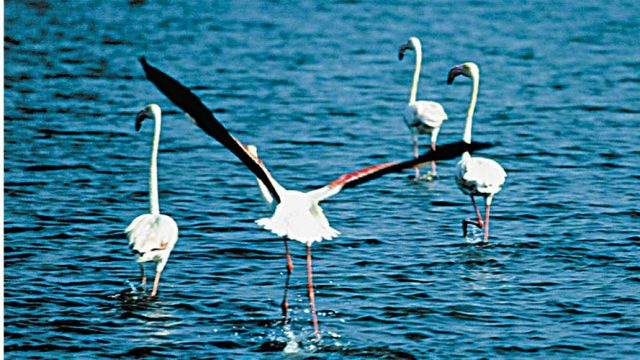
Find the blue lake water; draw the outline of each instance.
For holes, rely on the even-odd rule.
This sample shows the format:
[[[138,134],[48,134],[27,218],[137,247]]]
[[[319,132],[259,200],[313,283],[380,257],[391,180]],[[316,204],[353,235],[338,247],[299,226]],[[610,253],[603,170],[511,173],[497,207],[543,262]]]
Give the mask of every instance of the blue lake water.
[[[250,359],[255,358],[565,358],[632,359],[640,357],[640,212],[639,207],[640,3],[636,1],[503,1],[405,1],[401,4],[349,1],[240,1],[229,2],[13,1],[5,2],[5,355],[7,359],[184,358]],[[461,220],[473,215],[470,202],[454,185],[455,160],[439,163],[439,180],[414,184],[406,173],[390,175],[344,192],[324,203],[324,212],[342,236],[313,246],[316,297],[322,341],[313,341],[306,291],[304,245],[290,243],[295,266],[289,291],[291,323],[280,323],[280,301],[284,290],[285,268],[282,240],[252,222],[269,214],[251,175],[229,152],[193,125],[144,78],[137,59],[141,55],[195,89],[232,133],[244,142],[256,144],[275,177],[286,187],[311,190],[360,167],[412,156],[410,138],[401,116],[408,98],[414,55],[398,62],[397,51],[409,36],[420,37],[424,56],[419,98],[442,102],[450,117],[440,132],[440,144],[461,138],[471,82],[462,78],[446,86],[447,69],[463,61],[475,61],[481,68],[481,86],[474,126],[474,138],[499,143],[481,154],[499,161],[509,174],[506,186],[493,201],[490,243],[480,247],[481,230],[468,239],[461,237]],[[134,129],[135,113],[153,101],[164,109],[159,173],[161,210],[178,221],[181,237],[164,272],[158,299],[148,299],[131,291],[139,276],[123,230],[133,218],[148,211],[147,177],[152,127],[146,123],[138,134]]]

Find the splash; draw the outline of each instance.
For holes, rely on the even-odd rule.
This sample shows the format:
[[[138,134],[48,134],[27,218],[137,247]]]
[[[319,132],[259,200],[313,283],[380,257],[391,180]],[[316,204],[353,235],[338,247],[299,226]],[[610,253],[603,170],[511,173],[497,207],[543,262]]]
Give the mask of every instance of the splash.
[[[290,326],[286,326],[284,332],[284,334],[288,339],[287,343],[285,347],[282,352],[285,354],[296,354],[300,352],[301,350],[296,336],[293,331],[288,327]]]

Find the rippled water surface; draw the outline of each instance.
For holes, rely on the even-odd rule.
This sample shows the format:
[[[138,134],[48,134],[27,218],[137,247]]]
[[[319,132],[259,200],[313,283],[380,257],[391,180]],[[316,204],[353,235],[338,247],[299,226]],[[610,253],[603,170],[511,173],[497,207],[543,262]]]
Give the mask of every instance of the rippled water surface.
[[[352,1],[291,3],[248,1],[190,3],[130,1],[87,2],[9,1],[5,2],[5,352],[7,358],[271,358],[630,358],[640,358],[639,174],[640,66],[640,4],[636,1],[544,1],[491,3],[464,1],[408,1],[394,5]],[[506,187],[494,200],[491,243],[479,246],[480,231],[466,239],[461,236],[461,220],[472,215],[471,204],[453,183],[455,161],[439,163],[440,179],[415,185],[405,174],[391,175],[344,192],[324,203],[324,210],[341,237],[312,247],[322,341],[313,341],[306,291],[304,245],[291,243],[295,266],[290,289],[291,323],[280,323],[280,306],[285,280],[282,240],[252,222],[271,213],[259,195],[253,176],[226,150],[195,127],[143,78],[137,59],[141,55],[194,88],[227,127],[245,143],[255,143],[281,184],[305,191],[362,166],[411,157],[410,136],[400,117],[409,95],[413,54],[400,63],[396,50],[412,35],[422,38],[424,53],[420,98],[441,101],[449,115],[439,139],[440,144],[460,139],[471,83],[465,78],[448,87],[445,82],[448,68],[469,59],[480,64],[482,77],[474,135],[500,145],[481,153],[500,162],[509,174]],[[138,134],[134,129],[134,114],[152,101],[164,108],[159,174],[161,210],[179,222],[181,238],[163,275],[158,299],[150,299],[134,288],[139,274],[122,229],[136,216],[148,211],[147,176],[152,127],[146,123]]]

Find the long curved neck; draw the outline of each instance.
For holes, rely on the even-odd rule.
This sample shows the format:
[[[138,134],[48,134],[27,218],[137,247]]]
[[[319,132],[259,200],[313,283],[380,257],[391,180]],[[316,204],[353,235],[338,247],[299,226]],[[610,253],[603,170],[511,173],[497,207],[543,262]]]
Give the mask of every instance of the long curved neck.
[[[158,192],[157,160],[159,144],[161,129],[161,114],[157,113],[154,113],[154,133],[151,156],[150,165],[149,188],[150,208],[151,214],[155,215],[160,214]]]
[[[472,133],[472,127],[473,117],[477,99],[479,86],[479,73],[474,72],[471,77],[472,79],[472,91],[468,107],[465,128],[463,137],[463,141],[467,143],[471,143]]]
[[[418,44],[414,44],[415,56],[416,57],[415,68],[413,78],[412,88],[411,89],[409,103],[412,103],[416,101],[417,95],[418,84],[421,70],[422,54],[421,46]]]

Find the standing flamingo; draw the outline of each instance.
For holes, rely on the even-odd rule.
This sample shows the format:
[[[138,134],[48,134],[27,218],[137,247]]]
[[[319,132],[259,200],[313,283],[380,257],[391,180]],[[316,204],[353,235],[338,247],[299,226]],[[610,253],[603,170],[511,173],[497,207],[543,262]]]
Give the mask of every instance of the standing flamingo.
[[[414,157],[418,157],[419,152],[418,145],[418,135],[425,134],[430,134],[431,149],[435,151],[437,138],[442,124],[448,117],[442,105],[433,101],[416,101],[418,85],[421,70],[422,56],[422,49],[420,40],[416,37],[410,37],[405,44],[400,47],[398,56],[401,61],[407,50],[414,50],[416,57],[415,67],[409,101],[403,114],[405,122],[412,134]],[[431,179],[437,176],[435,162],[431,162],[432,169],[430,174],[427,174],[427,179]],[[415,179],[418,180],[420,176],[420,171],[418,167],[415,167]]]
[[[484,229],[484,243],[488,242],[489,232],[490,206],[491,207],[493,196],[499,192],[506,179],[507,174],[500,164],[491,159],[479,157],[471,157],[469,153],[465,152],[457,165],[456,181],[462,192],[470,196],[477,218],[477,222],[467,219],[463,220],[463,236],[467,236],[467,228],[468,224],[472,224]],[[478,66],[472,62],[466,62],[466,63],[454,66],[449,72],[447,83],[452,84],[455,78],[459,75],[463,75],[472,79],[472,91],[468,108],[464,133],[463,137],[463,141],[467,143],[471,143],[473,117],[479,88],[479,80],[480,76]],[[483,196],[485,200],[485,220],[483,224],[480,212],[473,196]]]
[[[140,265],[142,285],[146,285],[146,280],[143,262],[152,261],[156,263],[156,270],[153,288],[151,296],[157,295],[160,276],[178,239],[178,227],[175,221],[169,216],[160,213],[158,195],[157,160],[161,128],[161,108],[155,104],[150,104],[137,114],[135,126],[136,132],[140,130],[143,121],[148,118],[155,120],[155,126],[151,156],[149,186],[150,208],[150,214],[144,214],[135,218],[126,229],[130,247],[137,256],[136,260]]]
[[[311,247],[312,243],[332,239],[340,233],[331,227],[319,203],[344,189],[351,188],[390,173],[397,172],[434,160],[441,160],[455,158],[464,152],[488,148],[492,144],[482,143],[472,144],[461,142],[440,146],[437,152],[431,151],[411,160],[403,162],[396,161],[367,167],[341,176],[323,187],[307,192],[289,190],[280,185],[271,175],[264,163],[236,138],[214,117],[212,112],[186,87],[165,73],[147,63],[145,59],[140,59],[147,78],[166,96],[177,106],[183,110],[192,121],[206,133],[215,139],[240,159],[266,188],[263,195],[268,192],[271,199],[277,202],[273,215],[269,218],[262,218],[255,222],[278,236],[301,242],[306,245],[307,264],[308,291],[315,337],[320,338],[315,305],[312,276]]]

